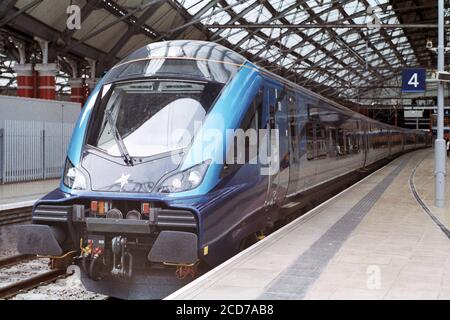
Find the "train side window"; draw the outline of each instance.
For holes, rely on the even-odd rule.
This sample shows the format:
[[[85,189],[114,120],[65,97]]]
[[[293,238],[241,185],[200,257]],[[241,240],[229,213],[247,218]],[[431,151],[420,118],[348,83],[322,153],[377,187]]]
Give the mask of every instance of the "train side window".
[[[355,153],[355,137],[354,133],[350,131],[346,131],[345,133],[346,141],[346,154],[350,154]]]
[[[355,140],[354,149],[354,153],[356,154],[360,153],[361,147],[361,136],[359,132],[358,133],[354,135]]]
[[[307,105],[308,115],[308,119],[311,121],[320,121],[320,119],[319,115],[320,111],[318,107],[311,104],[309,104]]]
[[[307,148],[307,160],[313,160],[314,158],[314,128],[312,123],[308,122],[305,127],[306,134]]]
[[[296,96],[294,92],[288,92],[288,99],[287,97],[288,105],[288,128],[290,137],[289,142],[290,140],[290,149],[292,157],[292,162],[298,162],[300,154],[299,149],[299,141],[300,137],[298,131],[298,124],[297,101]]]
[[[329,137],[329,154],[331,157],[335,157],[337,155],[336,152],[336,148],[337,142],[336,138],[337,136],[336,129],[334,128],[330,128],[328,129]]]
[[[344,156],[346,151],[345,148],[344,132],[343,129],[339,128],[338,130],[337,128],[336,146],[336,154],[339,158],[339,156]]]
[[[328,141],[326,128],[322,124],[311,122],[307,122],[305,128],[306,132],[307,148],[307,159],[310,160],[323,158],[327,157],[328,149]]]
[[[317,158],[323,158],[327,156],[327,144],[328,146],[326,135],[326,130],[324,126],[318,125],[316,128],[316,142]]]
[[[345,150],[345,154],[350,154],[352,148],[351,133],[347,131],[344,131],[344,140]]]

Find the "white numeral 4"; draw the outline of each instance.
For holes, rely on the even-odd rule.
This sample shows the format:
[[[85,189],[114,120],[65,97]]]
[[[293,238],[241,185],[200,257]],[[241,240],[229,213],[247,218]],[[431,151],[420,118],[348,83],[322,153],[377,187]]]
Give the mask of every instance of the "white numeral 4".
[[[416,89],[419,84],[418,79],[418,74],[416,73],[414,73],[408,82],[408,85],[413,85]]]

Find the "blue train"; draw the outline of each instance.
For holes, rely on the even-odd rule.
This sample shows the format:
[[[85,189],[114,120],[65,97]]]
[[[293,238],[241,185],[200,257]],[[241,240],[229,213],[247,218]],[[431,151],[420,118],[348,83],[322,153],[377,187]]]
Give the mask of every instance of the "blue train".
[[[98,84],[86,102],[73,133],[59,187],[38,201],[33,208],[33,224],[20,227],[18,246],[20,252],[59,257],[73,250],[83,271],[83,281],[90,290],[124,298],[155,297],[154,291],[167,289],[177,281],[174,272],[181,278],[194,273],[198,265],[215,266],[237,252],[257,235],[262,234],[305,206],[306,196],[319,195],[322,187],[331,186],[348,174],[407,151],[431,145],[431,137],[424,132],[403,129],[377,122],[292,83],[253,64],[240,55],[218,44],[199,41],[168,41],[148,45],[132,53],[109,71]]]

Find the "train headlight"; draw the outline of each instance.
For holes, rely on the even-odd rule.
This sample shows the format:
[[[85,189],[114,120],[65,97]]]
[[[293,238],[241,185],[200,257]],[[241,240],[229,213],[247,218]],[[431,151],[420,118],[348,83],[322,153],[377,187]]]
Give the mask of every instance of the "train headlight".
[[[207,161],[192,167],[183,171],[170,176],[163,181],[158,188],[158,192],[164,193],[168,193],[179,192],[190,190],[196,188],[201,183],[209,165],[210,161]]]
[[[72,189],[79,190],[85,190],[87,186],[86,181],[86,179],[83,173],[73,165],[69,159],[67,157],[64,170],[63,177],[63,181],[64,185]]]
[[[189,182],[193,184],[193,185],[197,185],[201,182],[202,178],[202,174],[198,171],[196,170],[194,170],[190,172],[188,178],[187,178]]]

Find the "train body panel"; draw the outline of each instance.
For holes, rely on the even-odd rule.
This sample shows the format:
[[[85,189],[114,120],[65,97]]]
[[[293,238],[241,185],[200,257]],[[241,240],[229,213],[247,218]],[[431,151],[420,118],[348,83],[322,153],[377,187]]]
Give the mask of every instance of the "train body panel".
[[[117,65],[99,82],[86,104],[76,125],[68,152],[60,187],[37,202],[33,209],[33,225],[23,227],[21,243],[40,243],[41,236],[36,225],[42,224],[66,233],[66,239],[58,241],[61,251],[78,250],[81,264],[90,278],[99,282],[131,279],[135,269],[194,267],[200,262],[213,266],[233,255],[255,234],[271,228],[299,205],[295,199],[345,175],[401,153],[430,145],[430,138],[426,133],[398,128],[374,121],[268,72],[256,66],[230,50],[213,43],[190,41],[169,41],[149,45],[133,53]],[[51,250],[43,243],[39,246],[21,247],[23,253],[49,254]]]

